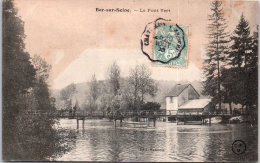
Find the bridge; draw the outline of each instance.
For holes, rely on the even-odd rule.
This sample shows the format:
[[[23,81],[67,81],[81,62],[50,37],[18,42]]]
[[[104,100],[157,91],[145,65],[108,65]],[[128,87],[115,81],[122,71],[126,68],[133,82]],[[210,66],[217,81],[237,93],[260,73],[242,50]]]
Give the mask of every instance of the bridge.
[[[31,112],[31,114],[47,114],[56,118],[66,118],[73,119],[77,120],[77,129],[79,125],[79,121],[81,120],[83,121],[82,123],[84,127],[84,122],[87,119],[91,119],[96,118],[100,119],[103,118],[107,118],[111,120],[114,120],[116,126],[116,121],[119,120],[121,125],[123,119],[130,118],[142,119],[146,119],[146,121],[153,121],[155,127],[155,121],[161,117],[166,119],[168,118],[180,121],[184,121],[184,122],[190,119],[195,119],[200,121],[200,119],[203,125],[205,121],[205,119],[209,119],[209,123],[211,123],[211,118],[217,116],[221,116],[223,120],[227,120],[233,116],[231,114],[217,113],[194,112],[185,112],[169,111],[162,110],[156,111],[149,111],[145,110],[137,111],[115,111],[107,112],[97,111],[89,112],[82,110],[78,110],[74,112],[72,110],[71,112],[58,110],[57,111],[49,112],[44,111],[40,110],[36,110]]]
[[[85,119],[96,118],[107,118],[115,121],[115,125],[117,120],[120,120],[120,124],[121,124],[123,119],[132,118],[136,118],[137,120],[144,119],[149,122],[149,121],[153,121],[155,127],[155,121],[160,118],[162,118],[165,120],[168,118],[173,120],[177,122],[178,121],[183,121],[184,123],[187,121],[192,120],[201,121],[203,125],[204,124],[206,123],[206,119],[208,120],[207,123],[211,125],[211,118],[217,116],[222,117],[223,120],[227,122],[232,116],[231,114],[219,113],[196,112],[187,112],[167,111],[163,110],[155,111],[144,111],[146,110],[138,111],[123,111],[107,112],[95,111],[91,113],[91,112],[82,111],[78,110],[74,114],[62,113],[56,116],[62,118],[64,118],[76,119],[78,125],[79,121],[79,120],[83,120],[83,124],[85,120]]]
[[[142,118],[155,117],[153,118],[166,117],[173,117],[180,118],[188,116],[197,116],[205,118],[218,116],[225,117],[229,117],[233,116],[231,114],[221,113],[216,113],[196,112],[182,112],[172,111],[166,110],[168,111],[163,110],[155,111],[121,111],[103,112],[99,111],[89,112],[81,110],[79,110],[73,113],[57,111],[56,113],[56,117],[59,118],[106,118],[113,119],[130,118],[137,117]]]

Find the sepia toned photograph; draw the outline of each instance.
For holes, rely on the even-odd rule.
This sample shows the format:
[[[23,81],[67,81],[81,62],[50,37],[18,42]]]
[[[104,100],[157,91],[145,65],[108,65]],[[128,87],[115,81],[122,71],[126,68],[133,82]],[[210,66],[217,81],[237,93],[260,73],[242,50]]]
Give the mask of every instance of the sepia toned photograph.
[[[19,162],[24,161],[46,161],[71,162],[75,161],[94,162],[258,162],[258,13],[258,0],[97,0],[2,0],[2,160]]]

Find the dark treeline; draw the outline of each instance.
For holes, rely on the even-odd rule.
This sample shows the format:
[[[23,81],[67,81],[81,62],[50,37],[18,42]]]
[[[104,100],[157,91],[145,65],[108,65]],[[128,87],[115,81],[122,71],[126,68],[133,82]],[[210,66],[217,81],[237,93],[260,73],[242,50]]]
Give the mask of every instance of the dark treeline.
[[[231,103],[241,104],[243,112],[246,113],[257,116],[256,111],[257,111],[258,87],[258,37],[258,26],[256,27],[255,32],[251,32],[249,24],[242,12],[239,22],[233,32],[227,32],[228,25],[225,19],[221,1],[215,1],[211,3],[211,13],[208,17],[209,24],[208,27],[208,34],[209,42],[206,51],[207,58],[204,61],[204,74],[207,78],[204,82],[204,94],[209,95],[213,98],[213,102],[217,104],[215,110],[220,111],[222,103],[229,103],[231,114],[232,112]]]
[[[17,11],[12,0],[3,0],[3,30],[3,62],[2,69],[3,77],[2,81],[3,93],[3,119],[2,123],[3,131],[2,133],[3,137],[2,143],[3,155],[3,160],[36,161],[42,161],[47,160],[58,152],[63,150],[61,135],[65,134],[52,129],[56,119],[50,114],[35,114],[41,112],[50,113],[56,110],[55,105],[55,99],[50,96],[47,82],[51,66],[45,61],[38,56],[31,58],[29,54],[25,51],[25,47],[24,40],[25,38],[23,22],[17,15]]]
[[[71,84],[66,87],[60,91],[59,99],[62,101],[59,105],[59,107],[65,110],[76,109],[86,110],[90,114],[98,110],[104,113],[115,112],[146,110],[156,110],[160,109],[160,104],[155,102],[151,102],[147,97],[154,97],[158,89],[158,85],[156,81],[151,78],[151,70],[147,66],[143,65],[138,65],[130,70],[129,76],[125,78],[122,78],[120,72],[120,68],[115,61],[109,67],[106,73],[107,75],[107,80],[97,81],[95,74],[92,76],[91,80],[87,83],[86,87],[86,91],[84,95],[83,100],[81,98],[79,105],[78,99],[74,96],[77,91],[75,84]]]

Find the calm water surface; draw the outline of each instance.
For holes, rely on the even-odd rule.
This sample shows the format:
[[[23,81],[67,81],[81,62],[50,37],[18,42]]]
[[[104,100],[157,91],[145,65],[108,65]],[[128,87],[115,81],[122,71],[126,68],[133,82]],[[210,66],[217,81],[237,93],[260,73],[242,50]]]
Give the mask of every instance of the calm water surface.
[[[82,129],[82,124],[80,120],[80,128],[76,130],[76,120],[61,119],[59,127],[76,131],[76,138],[72,140],[68,143],[73,149],[55,160],[62,161],[129,161],[133,162],[140,161],[246,161],[257,161],[257,129],[247,124],[229,124],[225,125],[219,124],[209,126],[195,125],[176,125],[176,123],[161,122],[157,122],[155,128],[114,127],[112,122],[105,120],[86,120],[84,129]],[[244,154],[238,155],[232,152],[232,143],[237,139],[242,140],[246,143],[246,150]]]

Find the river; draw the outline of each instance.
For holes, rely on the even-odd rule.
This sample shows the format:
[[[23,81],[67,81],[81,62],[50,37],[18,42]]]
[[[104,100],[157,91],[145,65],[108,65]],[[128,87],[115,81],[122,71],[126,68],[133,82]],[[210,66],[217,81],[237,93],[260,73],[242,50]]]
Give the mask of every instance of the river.
[[[71,150],[59,157],[54,159],[58,161],[111,161],[115,162],[122,161],[134,162],[139,161],[218,161],[257,161],[257,128],[247,124],[212,124],[211,126],[203,125],[176,125],[176,123],[164,122],[157,122],[156,127],[146,128],[120,127],[114,127],[113,123],[108,120],[86,120],[85,123],[84,130],[82,127],[82,122],[81,120],[79,129],[77,129],[76,119],[61,119],[60,122],[59,127],[69,130],[76,131],[76,136],[70,144]],[[246,150],[242,155],[235,154],[232,150],[232,143],[236,140],[241,140],[245,142],[246,146]]]

